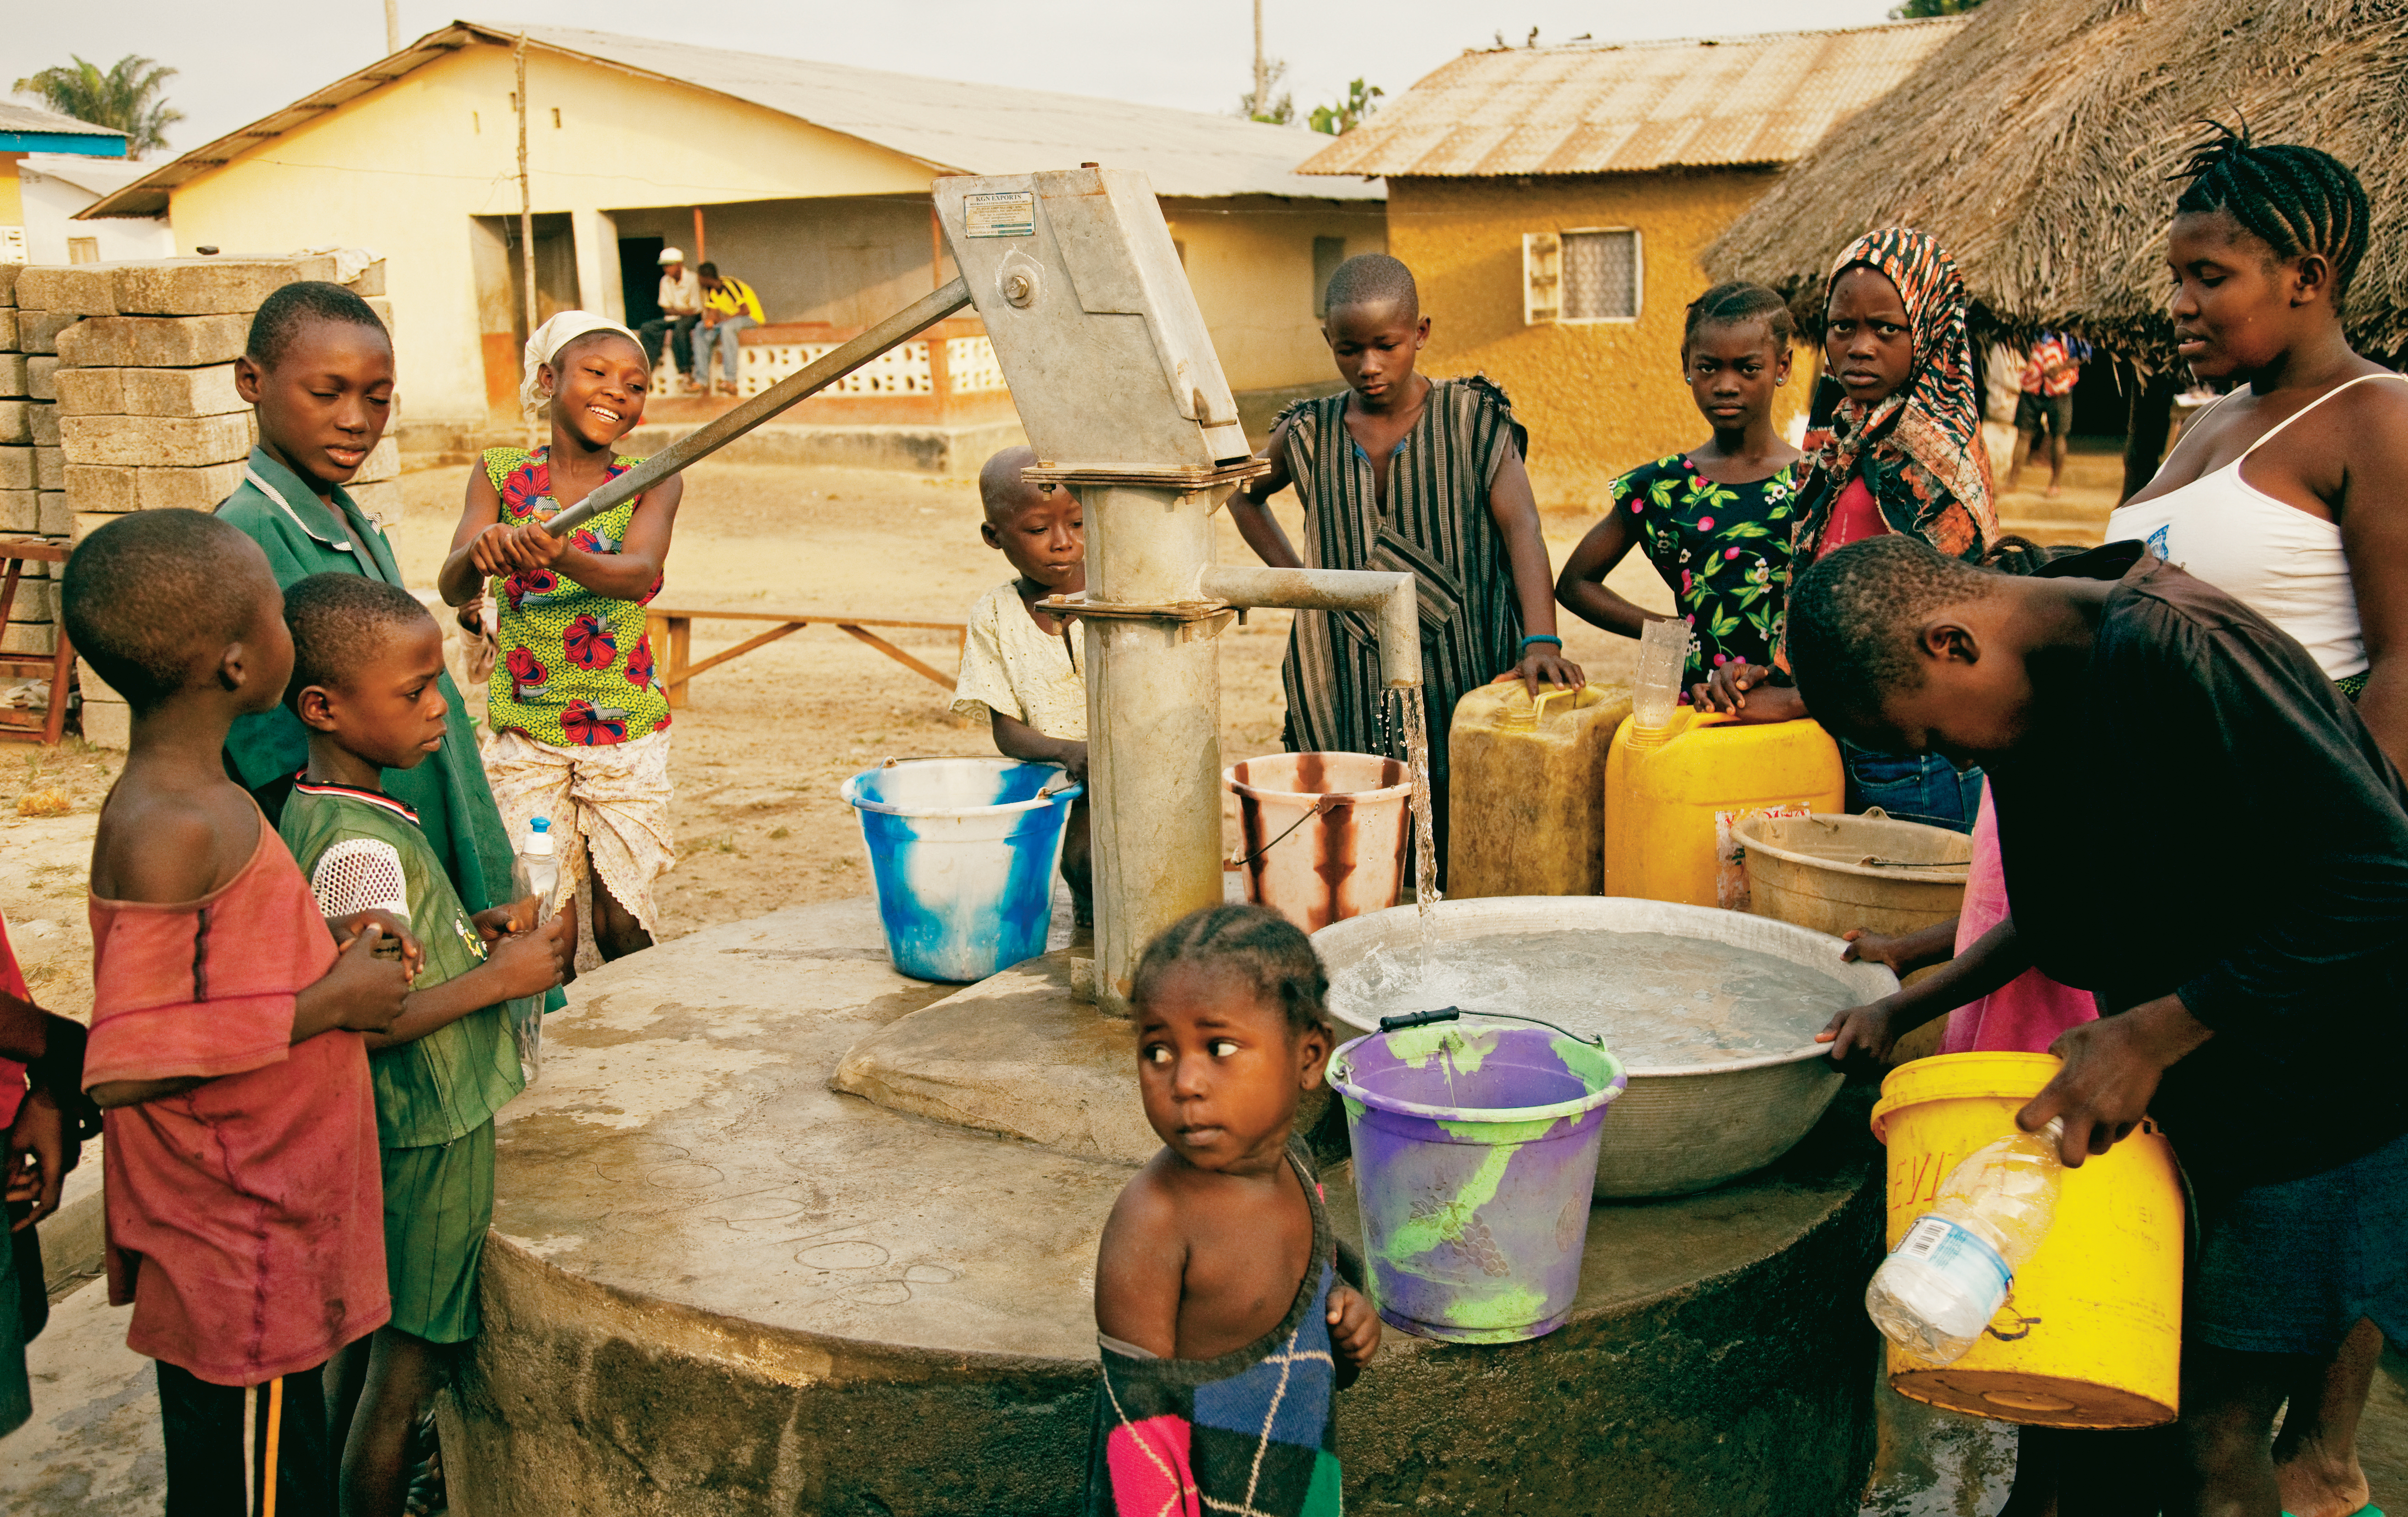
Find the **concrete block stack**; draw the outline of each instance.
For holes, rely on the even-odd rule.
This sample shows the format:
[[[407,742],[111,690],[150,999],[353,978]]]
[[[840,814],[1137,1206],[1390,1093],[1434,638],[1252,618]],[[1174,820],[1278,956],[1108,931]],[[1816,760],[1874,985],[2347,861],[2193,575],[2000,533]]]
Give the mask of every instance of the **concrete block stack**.
[[[55,337],[62,320],[41,309],[24,309],[20,296],[25,267],[0,263],[0,534],[65,540],[70,530],[58,419],[54,404]],[[0,655],[32,658],[56,651],[55,589],[51,564],[28,562],[0,636]],[[5,683],[13,687],[22,676],[9,676]]]
[[[57,455],[56,481],[40,498],[44,533],[78,541],[120,514],[144,509],[209,510],[236,488],[256,433],[251,413],[235,390],[235,368],[257,309],[273,290],[297,281],[332,281],[357,258],[322,253],[271,259],[208,257],[24,268],[16,278],[21,328],[30,310],[41,313],[30,329],[43,336],[50,392],[48,452]],[[371,456],[351,491],[366,511],[389,518],[399,514],[397,449],[390,435]],[[122,746],[130,719],[122,701],[79,663],[86,738]],[[349,282],[391,326],[380,259],[357,268]]]

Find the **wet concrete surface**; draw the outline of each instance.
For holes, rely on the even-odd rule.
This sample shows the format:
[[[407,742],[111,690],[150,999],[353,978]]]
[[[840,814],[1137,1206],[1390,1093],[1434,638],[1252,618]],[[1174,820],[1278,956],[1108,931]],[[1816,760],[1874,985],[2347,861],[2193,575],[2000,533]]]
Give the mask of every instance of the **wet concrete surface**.
[[[489,1325],[465,1394],[454,1476],[494,1495],[476,1517],[552,1511],[564,1489],[594,1514],[759,1511],[1040,1514],[1076,1510],[1093,1402],[1092,1262],[1103,1221],[1131,1167],[876,1106],[827,1088],[848,1050],[951,992],[893,975],[866,901],[788,911],[694,934],[588,977],[568,1012],[548,1022],[543,1079],[506,1114],[497,1143],[500,1195],[485,1284]],[[1829,1308],[1870,1270],[1878,1244],[1877,1163],[1859,1101],[1763,1176],[1696,1197],[1595,1209],[1572,1321],[1544,1341],[1493,1347],[1431,1344],[1395,1333],[1339,1412],[1351,1509],[1369,1513],[1585,1510],[1599,1488],[1625,1492],[1630,1511],[1853,1512],[1872,1456],[1871,1335],[1860,1312]],[[1090,1070],[1091,1131],[1132,1120],[1136,1088]],[[1354,1231],[1350,1178],[1328,1176],[1338,1227]],[[1095,1057],[1118,1062],[1127,1050],[1099,1037]]]
[[[458,1513],[1048,1512],[1072,1504],[1092,1387],[1091,1264],[1097,1228],[1126,1168],[877,1109],[823,1086],[842,1047],[953,992],[894,976],[880,948],[874,911],[860,900],[718,928],[586,979],[552,1029],[544,1076],[505,1116],[502,1206],[486,1289],[489,1331],[461,1416],[448,1416]],[[1931,1411],[1883,1391],[1857,1302],[1872,1243],[1870,1200],[1840,1173],[1878,1157],[1862,1145],[1862,1114],[1844,1097],[1822,1130],[1772,1175],[1693,1198],[1597,1208],[1574,1323],[1537,1345],[1440,1346],[1393,1334],[1365,1383],[1340,1398],[1350,1508],[1363,1512],[1850,1511],[1869,1517],[1990,1517],[2013,1470],[2013,1429]],[[49,1517],[159,1511],[165,1484],[150,1366],[122,1346],[126,1316],[95,1282],[64,1297],[32,1352],[36,1419],[0,1443],[0,1510]],[[2378,1380],[2361,1440],[2378,1506],[2408,1511],[2408,1362],[2391,1353]],[[1345,1173],[1328,1178],[1341,1229],[1353,1224]],[[1769,1466],[1789,1482],[1780,1495],[1749,1481]],[[1877,1450],[1858,1409],[1878,1409]]]

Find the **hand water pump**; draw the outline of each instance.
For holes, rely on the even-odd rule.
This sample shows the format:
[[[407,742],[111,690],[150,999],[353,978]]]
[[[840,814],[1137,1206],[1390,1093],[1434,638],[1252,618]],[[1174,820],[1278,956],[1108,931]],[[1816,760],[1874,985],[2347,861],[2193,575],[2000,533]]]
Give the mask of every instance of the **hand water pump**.
[[[1418,686],[1422,674],[1414,581],[1403,573],[1215,566],[1210,518],[1227,490],[1268,467],[1250,455],[1233,399],[1150,185],[1140,172],[1084,168],[1017,176],[938,179],[933,200],[960,278],[661,451],[547,522],[555,535],[671,475],[968,305],[982,318],[1039,464],[1025,477],[1077,490],[1085,512],[1087,590],[1047,605],[1082,622],[1089,703],[1090,791],[1096,879],[1098,1004],[1125,1016],[1128,987],[1145,943],[1182,914],[1221,900],[1217,636],[1241,608],[1351,610],[1375,617],[1383,672],[1392,688]]]

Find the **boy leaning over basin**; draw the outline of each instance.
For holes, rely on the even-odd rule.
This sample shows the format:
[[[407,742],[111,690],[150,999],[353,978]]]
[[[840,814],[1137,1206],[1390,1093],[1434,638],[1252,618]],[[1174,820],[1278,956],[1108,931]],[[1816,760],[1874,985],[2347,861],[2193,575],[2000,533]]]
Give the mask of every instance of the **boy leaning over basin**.
[[[280,1510],[326,1513],[336,1507],[321,1367],[335,1353],[389,1318],[374,1099],[361,1033],[385,1030],[400,1014],[419,947],[404,932],[400,962],[375,956],[384,929],[358,917],[330,927],[277,831],[222,765],[222,748],[236,716],[266,710],[281,698],[294,657],[276,582],[260,549],[234,527],[200,513],[159,509],[118,518],[79,545],[62,581],[63,620],[78,649],[133,708],[130,753],[99,816],[90,881],[95,1006],[81,1079],[105,1114],[104,1187],[110,1303],[132,1306],[128,1347],[156,1361],[169,1513],[245,1510],[248,1467],[270,1466]]]
[[[2408,1031],[2400,1019],[2408,959],[2408,788],[2342,694],[2299,644],[2243,604],[2126,542],[2059,561],[2027,578],[1990,574],[1895,534],[1845,547],[1814,566],[1792,592],[1789,646],[1801,694],[1824,723],[1867,747],[1983,765],[1995,788],[2014,955],[2059,982],[2094,991],[2103,1016],[2056,1039],[2064,1068],[2017,1117],[2027,1132],[2062,1117],[2066,1163],[2105,1150],[2150,1115],[2174,1141],[2194,1192],[2199,1243],[2186,1293],[2180,1451],[2169,1477],[2167,1511],[2274,1517],[2281,1508],[2271,1454],[2272,1423],[2286,1397],[2317,1395],[2326,1368],[2361,1316],[2408,1342]]]
[[[998,752],[1022,760],[1062,764],[1072,779],[1085,783],[1088,759],[1086,688],[1075,654],[1076,635],[1064,619],[1041,609],[1037,602],[1050,596],[1076,594],[1085,588],[1082,506],[1068,486],[1025,483],[1021,471],[1038,461],[1033,450],[1021,446],[994,455],[982,469],[982,540],[1004,554],[1016,577],[984,593],[971,611],[951,710],[967,715],[988,715]],[[1084,795],[1074,802],[1067,825],[1060,868],[1072,893],[1075,925],[1092,929],[1094,917],[1089,809]]]

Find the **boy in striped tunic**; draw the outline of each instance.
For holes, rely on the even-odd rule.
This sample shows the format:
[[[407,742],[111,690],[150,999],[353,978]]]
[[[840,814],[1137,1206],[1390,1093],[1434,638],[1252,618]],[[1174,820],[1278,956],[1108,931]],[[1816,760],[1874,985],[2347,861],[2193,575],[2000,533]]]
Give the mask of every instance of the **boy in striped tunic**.
[[[366,1038],[381,1159],[386,1269],[394,1311],[389,1323],[346,1352],[342,1387],[363,1386],[342,1449],[343,1510],[399,1517],[407,1491],[409,1436],[444,1365],[442,1347],[472,1339],[478,1330],[477,1275],[494,1201],[494,1113],[524,1085],[511,1024],[529,1016],[566,970],[566,914],[488,943],[465,908],[411,810],[382,791],[383,771],[410,769],[441,745],[446,736],[441,631],[407,590],[355,575],[324,573],[299,580],[284,598],[295,661],[284,700],[309,732],[309,759],[282,812],[280,830],[324,913],[385,909],[408,920],[425,955],[398,1020]],[[534,902],[512,907],[516,923],[533,922]]]
[[[1542,683],[1578,688],[1584,672],[1564,658],[1555,628],[1553,576],[1523,458],[1527,440],[1501,389],[1483,377],[1430,381],[1413,368],[1430,330],[1410,268],[1391,256],[1366,253],[1344,261],[1330,278],[1323,333],[1348,390],[1292,406],[1281,415],[1265,453],[1272,470],[1231,497],[1232,520],[1267,566],[1410,571],[1417,577],[1437,860],[1443,884],[1448,824],[1447,732],[1455,703],[1475,686],[1519,677],[1535,699]],[[1390,716],[1373,619],[1354,613],[1298,612],[1283,667],[1288,751],[1346,751],[1406,758],[1402,726]],[[1302,504],[1310,556],[1298,556],[1266,502],[1292,483]]]

